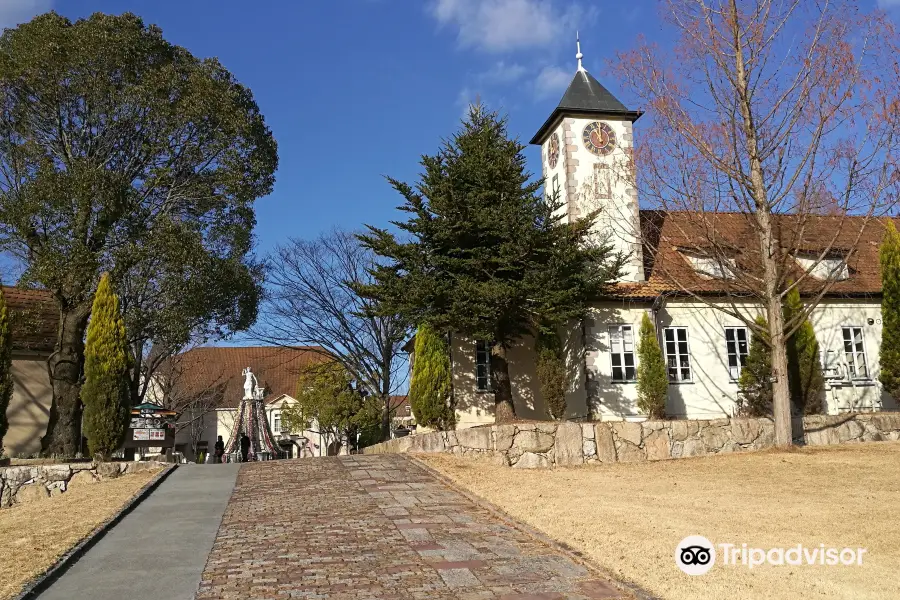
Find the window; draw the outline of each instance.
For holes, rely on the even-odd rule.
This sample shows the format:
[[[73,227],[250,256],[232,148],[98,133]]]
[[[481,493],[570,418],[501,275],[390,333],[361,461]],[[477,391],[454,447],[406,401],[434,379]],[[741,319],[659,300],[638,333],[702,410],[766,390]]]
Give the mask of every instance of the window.
[[[693,268],[700,276],[705,278],[728,279],[734,279],[737,267],[735,259],[729,258],[682,252],[682,253]]]
[[[492,391],[491,380],[491,366],[490,361],[491,351],[490,353],[491,345],[489,342],[481,341],[476,341],[476,387],[477,391],[484,392]]]
[[[848,367],[850,379],[868,379],[869,375],[863,338],[863,329],[860,327],[842,327],[843,335],[845,357]]]
[[[850,274],[845,258],[841,256],[835,256],[823,258],[819,261],[819,254],[799,254],[794,257],[798,264],[813,277],[822,280],[830,280],[839,281],[848,279]]]
[[[274,415],[273,420],[273,433],[280,433],[281,431],[281,424],[280,413]]]
[[[745,365],[747,356],[749,352],[748,339],[748,331],[746,327],[725,327],[726,347],[729,375],[732,380],[737,380],[740,376],[741,370]]]
[[[608,327],[610,343],[610,351],[613,381],[634,381],[636,377],[633,332],[632,325],[613,325]]]
[[[670,382],[678,382],[691,381],[692,377],[688,344],[687,329],[684,327],[670,327],[664,329],[665,350],[667,361],[668,374]]]

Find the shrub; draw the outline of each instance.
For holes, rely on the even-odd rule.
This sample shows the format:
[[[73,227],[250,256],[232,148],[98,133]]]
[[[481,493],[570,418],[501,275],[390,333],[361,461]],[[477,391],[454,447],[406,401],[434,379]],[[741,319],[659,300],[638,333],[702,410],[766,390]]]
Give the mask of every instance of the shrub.
[[[639,331],[637,379],[638,408],[652,419],[659,419],[665,417],[665,411],[668,387],[668,376],[665,361],[657,337],[655,328],[648,315],[644,313]]]
[[[562,420],[565,416],[567,405],[566,401],[567,373],[560,337],[554,332],[550,333],[542,331],[536,336],[536,373],[541,395],[546,405],[549,416],[554,420]]]
[[[427,427],[441,430],[452,429],[455,424],[455,415],[451,403],[451,377],[448,345],[446,339],[427,324],[421,324],[416,333],[413,359],[414,361],[409,393],[410,406],[418,424]]]
[[[84,404],[83,427],[90,454],[102,460],[108,460],[123,442],[130,418],[130,397],[127,379],[129,364],[124,323],[117,296],[113,293],[108,274],[103,274],[94,297],[90,322],[87,329],[87,340],[85,348],[85,381],[81,391],[81,399]]]
[[[881,309],[883,323],[880,353],[880,371],[879,378],[886,392],[892,396],[896,401],[900,401],[900,237],[892,221],[888,219],[885,236],[879,251],[883,295]]]
[[[755,417],[772,415],[773,402],[771,352],[770,346],[767,342],[766,332],[768,327],[766,319],[761,316],[756,319],[756,324],[759,330],[752,330],[749,351],[739,379],[738,413],[742,416],[751,416]]]
[[[824,379],[820,359],[819,347],[812,324],[807,317],[786,343],[786,349],[788,360],[788,372],[791,397],[796,412],[800,414],[820,414],[823,409]],[[786,296],[784,306],[784,318],[787,325],[804,307],[796,286]]]

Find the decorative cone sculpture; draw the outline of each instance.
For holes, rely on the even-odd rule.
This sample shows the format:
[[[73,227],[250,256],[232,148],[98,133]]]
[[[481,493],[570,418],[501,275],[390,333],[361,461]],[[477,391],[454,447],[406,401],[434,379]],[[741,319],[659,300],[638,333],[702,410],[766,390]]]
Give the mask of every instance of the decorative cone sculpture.
[[[240,404],[231,434],[225,449],[226,454],[241,452],[240,442],[243,435],[248,436],[250,443],[247,461],[259,460],[261,452],[267,452],[271,458],[278,458],[279,448],[269,427],[266,416],[263,398],[263,390],[259,387],[257,379],[248,366],[242,373],[245,377],[244,390],[244,397]]]

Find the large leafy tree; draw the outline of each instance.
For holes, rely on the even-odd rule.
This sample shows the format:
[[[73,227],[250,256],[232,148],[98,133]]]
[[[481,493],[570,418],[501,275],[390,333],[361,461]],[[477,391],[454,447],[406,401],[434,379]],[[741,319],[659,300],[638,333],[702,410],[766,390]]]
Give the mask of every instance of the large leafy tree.
[[[129,361],[124,320],[120,311],[118,299],[112,288],[108,274],[103,274],[94,297],[85,350],[85,380],[81,392],[81,397],[84,404],[84,434],[87,439],[89,454],[102,460],[108,460],[113,452],[118,449],[124,438],[130,416],[130,401],[127,376]]]
[[[413,359],[413,365],[409,393],[409,404],[417,423],[423,426],[440,430],[454,429],[455,412],[451,404],[451,377],[449,348],[445,337],[426,324],[422,324],[416,332]]]
[[[8,308],[1,288],[0,290],[0,454],[2,454],[3,439],[8,429],[8,423],[6,414],[13,391],[12,368],[12,344]]]
[[[817,414],[822,412],[823,406],[824,383],[819,346],[812,323],[807,315],[800,323],[794,334],[786,342],[788,365],[789,387],[794,408],[798,414]],[[785,322],[789,322],[804,311],[804,305],[800,297],[799,289],[795,287],[785,296],[784,311]]]
[[[490,341],[496,420],[500,422],[515,418],[506,350],[524,335],[534,334],[541,322],[551,327],[581,316],[589,299],[618,276],[622,257],[613,257],[609,245],[589,243],[590,227],[597,214],[568,223],[556,189],[544,196],[539,193],[544,182],[532,179],[525,166],[524,146],[508,136],[506,120],[480,106],[472,106],[461,128],[432,156],[422,157],[423,174],[415,186],[389,178],[390,184],[405,198],[401,210],[411,215],[407,221],[394,223],[405,235],[401,238],[386,230],[372,227],[362,238],[365,244],[386,260],[374,268],[375,282],[362,290],[379,301],[382,310],[404,316],[410,323],[427,323],[439,331],[456,331],[470,338]]]
[[[881,310],[883,327],[879,361],[880,365],[879,378],[886,392],[892,396],[896,401],[900,400],[900,235],[891,220],[887,220],[885,234],[880,249],[880,259],[882,290]]]
[[[72,455],[78,448],[81,413],[79,397],[84,355],[84,337],[98,274],[108,271],[114,284],[122,281],[163,235],[192,256],[207,255],[238,262],[252,250],[253,201],[271,191],[277,162],[276,145],[250,92],[214,59],[199,59],[165,40],[159,27],[146,25],[135,15],[110,16],[99,13],[75,22],[50,12],[0,35],[0,245],[25,263],[24,281],[41,285],[54,294],[60,315],[57,345],[48,363],[54,393],[47,433],[42,442],[45,453]]]
[[[294,432],[312,430],[325,435],[331,444],[353,443],[356,434],[371,440],[374,431],[377,440],[377,432],[380,426],[381,414],[380,400],[366,395],[359,387],[353,388],[354,378],[340,362],[332,360],[306,367],[300,375],[295,404],[284,403],[281,408],[282,430]]]

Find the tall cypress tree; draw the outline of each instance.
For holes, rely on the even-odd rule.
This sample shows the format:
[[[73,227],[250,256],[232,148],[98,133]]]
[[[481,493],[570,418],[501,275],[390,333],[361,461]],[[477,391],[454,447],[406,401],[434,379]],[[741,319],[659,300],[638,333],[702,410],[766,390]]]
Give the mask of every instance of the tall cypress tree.
[[[409,403],[418,425],[440,430],[453,429],[455,421],[455,414],[450,402],[451,384],[451,377],[448,345],[445,338],[428,325],[423,323],[416,332],[413,359],[413,367],[409,392]]]
[[[8,310],[2,290],[0,290],[0,453],[2,453],[3,439],[8,429],[8,423],[6,414],[13,391],[11,348],[12,344]]]
[[[820,414],[823,408],[824,378],[822,370],[819,347],[812,324],[807,316],[786,343],[788,366],[789,386],[792,402],[797,413],[802,414]],[[794,287],[786,296],[784,304],[784,323],[790,323],[804,308],[798,288]]]
[[[639,332],[637,378],[638,408],[652,419],[659,419],[664,418],[668,387],[668,376],[665,361],[657,337],[655,328],[648,315],[644,313]]]
[[[882,316],[882,338],[880,352],[880,373],[879,378],[886,392],[892,396],[896,401],[900,401],[900,235],[891,220],[887,220],[885,234],[879,252],[881,272],[882,292],[881,312]]]
[[[112,289],[108,274],[103,274],[94,297],[90,322],[87,329],[87,339],[85,349],[85,381],[80,395],[84,406],[84,434],[87,439],[90,454],[102,460],[108,460],[113,452],[118,449],[123,441],[130,417],[130,399],[127,376],[129,365],[124,320],[120,312],[118,299]]]
[[[460,130],[443,144],[436,155],[422,157],[422,177],[416,186],[388,179],[405,200],[400,209],[411,215],[407,221],[395,223],[406,234],[404,242],[388,231],[371,227],[361,240],[386,260],[374,272],[376,283],[359,291],[377,300],[385,313],[401,314],[411,322],[429,324],[439,331],[456,331],[470,338],[491,342],[491,365],[497,423],[515,418],[507,354],[508,349],[525,335],[534,334],[543,319],[553,319],[551,326],[559,326],[583,315],[590,299],[617,278],[623,261],[605,244],[590,244],[590,230],[597,213],[568,224],[558,193],[541,194],[542,180],[533,180],[527,171],[523,145],[508,136],[506,120],[480,106],[472,106]]]
[[[556,331],[548,331],[541,329],[536,337],[535,343],[536,359],[536,374],[540,391],[549,415],[552,419],[559,420],[564,419],[567,407],[566,392],[568,381],[568,376],[560,337]]]
[[[772,373],[772,365],[770,343],[767,338],[768,323],[764,317],[760,316],[755,320],[757,328],[752,331],[748,354],[739,379],[739,387],[741,394],[738,404],[740,414],[744,416],[771,416],[773,407],[773,392],[771,379]]]

